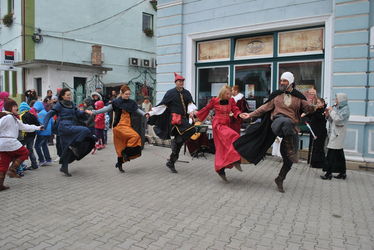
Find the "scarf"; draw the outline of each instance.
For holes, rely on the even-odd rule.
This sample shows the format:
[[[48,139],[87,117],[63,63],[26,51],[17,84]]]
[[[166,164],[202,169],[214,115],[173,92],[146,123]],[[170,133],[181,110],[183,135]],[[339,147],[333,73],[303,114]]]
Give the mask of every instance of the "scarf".
[[[73,102],[71,101],[61,100],[60,103],[63,107],[68,108],[73,108]]]
[[[138,107],[137,103],[133,100],[129,99],[123,99],[120,97],[113,101],[113,104],[114,108],[118,108],[126,111],[130,113],[131,113],[135,112],[138,108]]]

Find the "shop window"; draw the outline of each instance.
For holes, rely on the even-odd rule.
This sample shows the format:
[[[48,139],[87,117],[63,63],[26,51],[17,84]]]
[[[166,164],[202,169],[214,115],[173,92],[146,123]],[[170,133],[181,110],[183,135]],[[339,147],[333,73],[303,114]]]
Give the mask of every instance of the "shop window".
[[[197,46],[198,48],[198,62],[217,61],[225,60],[229,60],[230,58],[230,41],[229,39],[225,39],[223,40],[218,40],[203,42],[199,42]]]
[[[142,27],[143,31],[146,30],[153,30],[153,16],[152,14],[144,13],[143,14],[143,18]]]
[[[324,43],[324,36],[323,38],[324,28],[317,28],[319,29],[298,30],[294,31],[280,32],[279,35],[279,51],[278,49],[279,56],[297,55],[308,54],[316,54],[323,53]]]
[[[272,57],[273,55],[273,35],[270,35],[266,36],[262,36],[246,38],[239,39],[236,41],[235,52],[235,59],[249,59],[267,57]]]
[[[279,73],[278,80],[283,72],[288,71],[293,73],[295,78],[296,87],[300,92],[305,93],[308,89],[313,88],[317,89],[317,93],[320,97],[322,94],[322,61],[312,61],[310,62],[295,62],[279,63]]]
[[[262,65],[241,65],[235,67],[235,85],[239,86],[246,99],[250,109],[253,111],[264,103],[267,99],[271,91],[272,74],[271,71],[272,69],[271,64],[264,64]]]
[[[229,71],[228,67],[215,67],[211,68],[202,68],[198,69],[198,106],[200,110],[203,107],[208,103],[211,98],[217,96],[222,86],[228,84],[228,77]]]

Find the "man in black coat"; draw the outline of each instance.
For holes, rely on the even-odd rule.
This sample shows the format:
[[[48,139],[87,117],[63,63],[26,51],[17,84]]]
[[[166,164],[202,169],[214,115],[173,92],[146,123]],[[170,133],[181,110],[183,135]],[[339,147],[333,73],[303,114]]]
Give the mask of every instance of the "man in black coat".
[[[170,136],[174,136],[171,142],[171,146],[172,152],[166,164],[166,166],[170,169],[172,173],[176,173],[175,164],[179,157],[180,150],[185,141],[189,139],[196,131],[195,126],[191,124],[190,119],[193,119],[193,111],[197,110],[197,108],[193,102],[192,96],[190,92],[184,88],[184,78],[175,73],[175,83],[176,87],[167,91],[161,102],[148,113],[147,117],[151,119],[147,122],[151,125],[155,125],[154,130],[157,136],[158,136],[162,139],[170,139]]]
[[[262,117],[262,122],[256,125],[253,129],[249,128],[248,134],[244,135],[237,140],[234,144],[235,149],[246,159],[250,162],[256,164],[264,157],[266,152],[273,142],[276,136],[283,138],[280,150],[283,161],[283,165],[278,176],[275,180],[279,192],[284,192],[283,183],[293,164],[298,162],[298,130],[296,126],[300,119],[302,112],[309,113],[314,111],[314,106],[308,103],[304,95],[295,89],[294,78],[292,72],[286,72],[282,74],[280,81],[280,89],[272,93],[267,102],[251,113],[246,115],[246,118]]]

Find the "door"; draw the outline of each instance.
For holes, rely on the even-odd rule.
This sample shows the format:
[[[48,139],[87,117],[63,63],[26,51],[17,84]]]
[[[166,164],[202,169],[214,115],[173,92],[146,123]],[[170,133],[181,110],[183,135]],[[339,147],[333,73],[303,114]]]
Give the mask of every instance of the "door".
[[[87,78],[78,77],[74,77],[74,103],[77,105],[81,104],[85,98],[86,96],[86,82]]]

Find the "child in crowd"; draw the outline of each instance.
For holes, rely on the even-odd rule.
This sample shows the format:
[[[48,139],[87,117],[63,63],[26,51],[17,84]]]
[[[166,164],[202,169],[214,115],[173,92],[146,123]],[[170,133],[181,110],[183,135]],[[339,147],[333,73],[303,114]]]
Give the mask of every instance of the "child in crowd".
[[[19,119],[18,112],[18,106],[16,102],[11,99],[7,99],[4,104],[4,112],[0,112],[0,191],[4,191],[10,187],[4,186],[5,175],[8,171],[8,177],[15,178],[21,178],[17,173],[17,169],[23,161],[28,158],[28,151],[17,139],[19,135],[19,131],[22,130],[26,132],[32,132],[37,130],[41,130],[44,128],[41,126],[29,125],[25,124]]]
[[[95,133],[98,140],[96,146],[97,149],[99,150],[104,148],[104,138],[105,120],[105,114],[103,113],[95,116]],[[104,102],[100,100],[95,102],[95,109],[98,110],[104,107]]]
[[[48,147],[48,140],[52,133],[53,119],[50,119],[48,125],[45,129],[45,130],[37,132],[37,137],[35,143],[35,149],[37,153],[39,160],[39,166],[50,164],[52,161]],[[38,119],[41,124],[43,124],[44,120],[45,116],[46,118],[47,113],[42,102],[38,101],[34,104],[35,111],[36,110],[37,111]]]
[[[34,152],[34,145],[36,134],[35,132],[26,132],[22,131],[22,141],[21,141],[24,146],[28,149],[29,153],[29,158],[31,162],[31,166],[26,169],[28,170],[36,169],[39,167],[38,166]],[[22,102],[19,107],[20,117],[21,121],[25,124],[31,125],[40,126],[40,124],[38,120],[34,115],[29,112],[30,111],[30,107],[26,102]]]

